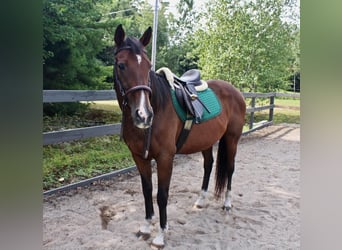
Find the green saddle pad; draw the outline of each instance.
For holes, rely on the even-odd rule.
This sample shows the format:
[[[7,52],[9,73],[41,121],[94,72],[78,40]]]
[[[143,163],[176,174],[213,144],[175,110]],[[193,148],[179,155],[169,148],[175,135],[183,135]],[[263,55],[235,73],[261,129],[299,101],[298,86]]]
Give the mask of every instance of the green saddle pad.
[[[211,119],[219,115],[220,114],[222,109],[221,104],[216,95],[209,87],[205,90],[200,92],[197,92],[199,98],[205,105],[208,109],[209,109],[210,113],[203,107],[203,113],[202,118],[200,122],[203,122]],[[176,97],[175,91],[171,89],[171,94],[174,107],[179,117],[183,122],[187,120],[187,116],[186,112],[180,105]]]

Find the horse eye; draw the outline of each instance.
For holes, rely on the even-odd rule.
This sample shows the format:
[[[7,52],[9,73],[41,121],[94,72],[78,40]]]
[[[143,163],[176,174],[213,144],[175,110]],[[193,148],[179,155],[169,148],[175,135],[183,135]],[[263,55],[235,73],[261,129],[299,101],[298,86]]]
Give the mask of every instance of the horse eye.
[[[125,69],[125,65],[123,63],[119,63],[118,66],[120,70],[124,70]]]

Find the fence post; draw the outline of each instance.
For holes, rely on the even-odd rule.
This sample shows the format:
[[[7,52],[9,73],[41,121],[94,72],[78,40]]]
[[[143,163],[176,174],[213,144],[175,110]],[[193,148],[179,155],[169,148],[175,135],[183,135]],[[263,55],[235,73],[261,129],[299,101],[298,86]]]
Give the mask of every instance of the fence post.
[[[254,118],[254,112],[253,110],[250,114],[249,129],[252,129],[253,128]],[[251,104],[251,108],[254,109],[255,107],[255,97],[252,97]]]
[[[273,96],[270,96],[270,105],[272,106],[269,110],[269,121],[273,121],[274,107],[274,101],[275,95],[271,95]]]

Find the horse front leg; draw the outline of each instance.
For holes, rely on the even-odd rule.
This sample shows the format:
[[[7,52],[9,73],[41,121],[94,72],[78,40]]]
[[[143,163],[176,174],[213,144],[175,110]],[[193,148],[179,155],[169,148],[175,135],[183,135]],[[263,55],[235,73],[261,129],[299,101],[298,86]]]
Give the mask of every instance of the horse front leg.
[[[152,217],[154,216],[154,212],[152,194],[153,189],[152,178],[152,170],[151,161],[142,159],[141,158],[137,156],[133,156],[140,174],[143,194],[145,203],[145,221],[140,227],[139,231],[137,235],[139,238],[140,236],[144,239],[150,238],[152,222]]]
[[[157,201],[159,209],[160,222],[160,226],[159,231],[156,237],[152,240],[152,245],[159,247],[164,247],[165,243],[164,239],[165,233],[168,229],[167,218],[167,206],[169,193],[169,189],[172,172],[173,164],[173,157],[169,156],[161,159],[157,159],[158,183]]]
[[[194,205],[194,207],[199,208],[200,208],[204,207],[205,201],[207,194],[210,176],[211,174],[213,162],[214,162],[212,152],[212,147],[209,148],[209,149],[202,151],[202,153],[204,160],[204,172],[201,190],[201,192],[199,196]]]

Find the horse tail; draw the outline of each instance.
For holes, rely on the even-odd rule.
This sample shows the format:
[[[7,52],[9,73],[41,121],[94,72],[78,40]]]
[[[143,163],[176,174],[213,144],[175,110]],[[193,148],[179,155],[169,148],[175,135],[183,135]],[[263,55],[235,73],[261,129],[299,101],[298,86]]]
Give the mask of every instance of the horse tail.
[[[216,175],[215,194],[216,198],[219,198],[224,190],[227,184],[228,178],[228,165],[227,167],[228,162],[227,147],[227,143],[224,135],[222,137],[219,142],[218,150],[217,154],[216,171]]]

